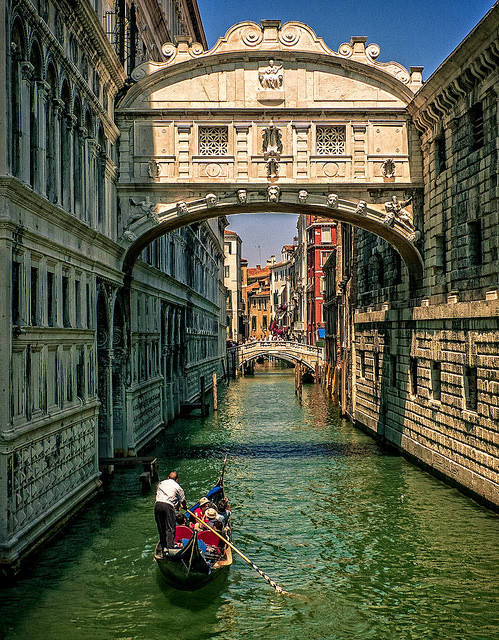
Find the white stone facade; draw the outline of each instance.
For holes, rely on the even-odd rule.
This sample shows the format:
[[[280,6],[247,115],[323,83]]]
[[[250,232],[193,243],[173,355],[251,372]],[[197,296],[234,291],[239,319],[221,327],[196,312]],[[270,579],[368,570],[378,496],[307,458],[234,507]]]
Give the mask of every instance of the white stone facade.
[[[147,247],[126,281],[122,268],[122,249],[117,242],[121,230],[116,191],[119,131],[114,119],[114,101],[130,69],[130,57],[120,60],[118,43],[106,31],[114,3],[40,1],[38,14],[32,2],[2,3],[0,29],[3,45],[0,60],[5,89],[0,96],[0,238],[2,270],[0,337],[2,361],[0,403],[0,565],[15,570],[23,557],[88,500],[100,484],[99,459],[136,453],[178,412],[181,402],[192,400],[199,391],[199,376],[218,371],[225,349],[225,318],[223,292],[223,220],[216,220],[174,233]],[[162,36],[143,29],[137,43],[143,61],[155,53],[164,60],[154,40],[181,33],[202,34],[202,25],[190,23],[187,2],[176,5],[186,20],[172,23]],[[145,17],[145,3],[135,3],[138,25]],[[124,3],[129,20],[131,3]]]
[[[242,296],[242,287],[241,254],[242,241],[240,237],[232,231],[226,228],[224,238],[224,284],[227,290],[227,340],[238,343],[244,338],[243,324],[244,307]]]

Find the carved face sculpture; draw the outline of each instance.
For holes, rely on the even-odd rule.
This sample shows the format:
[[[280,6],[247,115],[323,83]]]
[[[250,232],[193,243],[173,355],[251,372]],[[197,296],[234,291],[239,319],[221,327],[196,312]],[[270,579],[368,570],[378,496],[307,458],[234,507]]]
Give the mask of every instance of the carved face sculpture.
[[[239,202],[243,204],[247,202],[247,191],[244,189],[240,189],[237,191],[237,195]]]
[[[270,186],[269,186],[267,190],[268,196],[268,201],[271,202],[277,202],[279,201],[280,193],[280,189],[278,186],[272,185]]]
[[[367,204],[365,201],[361,200],[360,199],[357,205],[356,212],[356,213],[360,215],[364,215],[366,214]]]
[[[328,194],[327,199],[327,205],[332,208],[336,208],[338,205],[338,195],[336,194]]]
[[[308,196],[308,192],[305,190],[300,190],[298,194],[298,198],[300,203],[305,204],[307,200]]]
[[[185,201],[180,201],[182,202],[178,202],[176,206],[177,207],[177,211],[180,215],[188,213],[188,207]]]
[[[211,193],[207,194],[207,195],[205,199],[208,207],[214,207],[217,203],[217,198],[215,194]]]

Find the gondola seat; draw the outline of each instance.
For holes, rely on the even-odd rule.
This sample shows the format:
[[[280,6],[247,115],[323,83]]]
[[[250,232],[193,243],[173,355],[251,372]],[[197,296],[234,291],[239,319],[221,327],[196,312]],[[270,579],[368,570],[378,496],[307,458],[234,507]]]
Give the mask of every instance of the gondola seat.
[[[206,531],[201,531],[198,535],[198,540],[202,541],[208,546],[219,547],[222,541],[212,532],[208,530],[204,530]]]
[[[191,537],[193,532],[192,531],[189,527],[182,525],[180,525],[176,527],[175,539],[175,543],[181,543],[183,539],[185,539],[189,540]]]

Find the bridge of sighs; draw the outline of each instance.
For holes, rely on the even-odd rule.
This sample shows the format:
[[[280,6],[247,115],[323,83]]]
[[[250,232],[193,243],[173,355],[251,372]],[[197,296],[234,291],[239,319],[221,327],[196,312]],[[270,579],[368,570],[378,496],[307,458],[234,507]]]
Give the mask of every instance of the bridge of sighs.
[[[396,62],[378,63],[379,47],[357,36],[333,51],[303,23],[265,20],[260,24],[245,22],[235,25],[208,52],[185,36],[162,48],[168,61],[162,63],[146,62],[133,72],[134,83],[120,102],[116,114],[121,133],[119,190],[120,208],[119,231],[124,254],[123,268],[130,278],[136,258],[153,239],[182,226],[229,214],[275,212],[318,215],[364,228],[387,240],[402,257],[408,269],[407,292],[422,279],[422,261],[419,249],[421,208],[422,172],[418,136],[406,108],[421,83],[421,67],[408,71]]]

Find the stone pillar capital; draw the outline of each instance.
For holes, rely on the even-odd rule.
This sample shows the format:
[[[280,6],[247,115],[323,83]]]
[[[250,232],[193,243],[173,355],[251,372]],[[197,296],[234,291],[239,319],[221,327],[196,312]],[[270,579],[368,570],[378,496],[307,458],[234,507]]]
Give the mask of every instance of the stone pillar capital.
[[[52,100],[54,112],[56,116],[59,116],[62,112],[65,105],[64,101],[58,98],[53,98]]]
[[[44,101],[45,102],[47,101],[50,94],[50,90],[51,88],[50,84],[43,80],[38,80],[36,83],[37,86],[39,99]]]
[[[27,61],[24,61],[20,63],[22,78],[27,81],[31,80],[33,76],[34,72],[34,67],[31,63]]]

